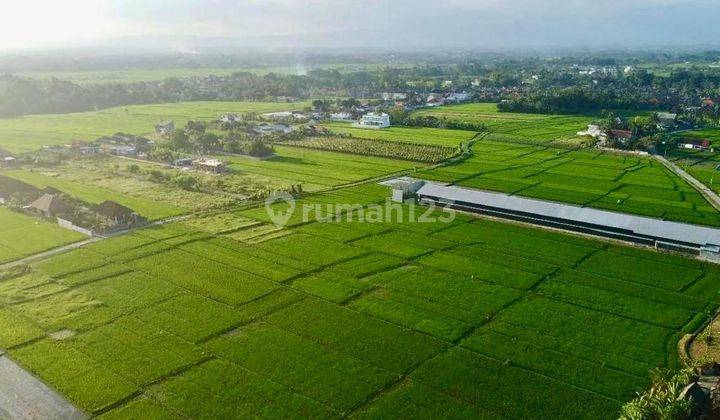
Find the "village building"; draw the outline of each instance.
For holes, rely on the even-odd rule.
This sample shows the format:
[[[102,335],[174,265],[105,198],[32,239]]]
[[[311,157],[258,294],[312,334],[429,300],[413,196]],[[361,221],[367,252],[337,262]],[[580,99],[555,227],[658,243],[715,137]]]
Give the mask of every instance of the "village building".
[[[192,162],[192,166],[197,170],[200,170],[211,173],[222,173],[227,172],[227,168],[225,164],[221,161],[217,159],[199,159]]]
[[[288,119],[293,117],[293,113],[289,111],[280,111],[282,112],[277,112],[263,113],[261,116],[266,119],[275,120],[283,120]]]
[[[36,200],[31,203],[27,208],[45,217],[54,217],[62,214],[66,212],[70,209],[70,206],[61,199],[58,195],[45,193]]]
[[[192,166],[193,160],[192,158],[181,158],[173,161],[173,166],[180,167],[188,167]]]
[[[408,94],[400,92],[384,92],[380,95],[384,101],[402,101],[407,99],[408,98]]]
[[[703,150],[707,150],[710,148],[711,142],[709,139],[703,139],[685,138],[678,141],[678,148],[685,149]]]
[[[613,139],[619,142],[624,145],[625,144],[632,139],[633,135],[631,131],[627,130],[613,129],[614,130],[609,130],[608,134],[608,138]]]
[[[658,118],[658,128],[663,129],[671,129],[677,127],[677,119],[678,115],[675,113],[662,112],[657,114]]]
[[[338,112],[336,113],[331,113],[330,116],[330,120],[335,121],[350,121],[354,119],[352,114],[348,112]]]
[[[163,121],[155,125],[155,134],[159,136],[166,136],[172,134],[172,133],[175,129],[174,121],[172,120],[166,120],[168,121]]]
[[[390,126],[390,119],[388,114],[384,113],[373,113],[364,114],[358,123],[354,124],[354,126],[362,128],[371,128],[378,129],[385,128]]]
[[[288,134],[293,130],[289,126],[282,124],[265,124],[257,126],[252,130],[261,135],[280,134]]]
[[[431,93],[427,98],[425,103],[429,106],[437,106],[442,105],[445,103],[445,99],[443,95],[435,93]]]
[[[105,201],[95,207],[94,210],[97,215],[105,219],[111,226],[128,225],[132,225],[142,221],[141,217],[131,209],[116,202],[112,201]]]
[[[588,126],[587,130],[583,131],[578,131],[577,134],[579,136],[587,136],[591,137],[595,139],[598,139],[605,136],[605,132],[601,129],[599,125],[595,124],[588,124]]]
[[[240,123],[242,119],[240,115],[231,113],[226,113],[222,115],[221,115],[219,119],[219,122],[225,124],[231,124]]]
[[[15,157],[11,156],[6,156],[0,161],[3,167],[7,167],[11,166],[15,164],[17,160]]]
[[[453,93],[447,96],[446,99],[447,102],[458,103],[469,101],[471,97],[471,95],[467,93],[463,92],[461,93]]]

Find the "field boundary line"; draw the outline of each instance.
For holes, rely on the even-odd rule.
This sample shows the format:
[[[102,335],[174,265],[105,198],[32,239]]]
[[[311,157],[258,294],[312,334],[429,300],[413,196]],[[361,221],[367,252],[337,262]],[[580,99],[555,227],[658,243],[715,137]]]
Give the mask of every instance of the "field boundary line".
[[[710,188],[685,171],[676,164],[659,155],[654,155],[652,156],[665,167],[673,172],[684,180],[705,198],[708,203],[718,211],[720,211],[720,197]]]

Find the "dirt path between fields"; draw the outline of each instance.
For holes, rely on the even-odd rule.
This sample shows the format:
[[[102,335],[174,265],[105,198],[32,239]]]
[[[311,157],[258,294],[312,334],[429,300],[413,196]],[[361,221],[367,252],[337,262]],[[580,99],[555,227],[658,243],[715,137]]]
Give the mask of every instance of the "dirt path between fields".
[[[29,256],[24,258],[9,262],[4,264],[0,264],[0,271],[23,265],[29,264],[35,262],[82,247],[89,244],[113,237],[129,233],[139,229],[145,228],[149,226],[157,226],[187,219],[190,216],[176,216],[174,217],[154,222],[150,224],[134,228],[110,233],[110,234],[99,236],[94,236],[84,240],[35,254]]]
[[[654,158],[660,162],[666,167],[671,170],[687,182],[694,188],[703,195],[706,199],[716,210],[720,211],[720,197],[714,191],[672,162],[659,155],[654,155]]]
[[[0,419],[51,419],[72,420],[89,418],[86,414],[74,406],[61,395],[56,392],[8,358],[0,354]]]

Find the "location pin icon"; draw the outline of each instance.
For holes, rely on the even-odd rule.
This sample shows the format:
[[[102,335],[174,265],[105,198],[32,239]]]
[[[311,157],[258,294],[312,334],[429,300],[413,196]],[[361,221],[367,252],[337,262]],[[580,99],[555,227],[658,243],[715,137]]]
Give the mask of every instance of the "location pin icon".
[[[281,228],[285,227],[292,216],[294,212],[296,205],[294,197],[290,193],[283,191],[276,192],[267,197],[265,201],[265,209],[270,219],[276,226]],[[282,203],[286,203],[286,206],[283,206]],[[282,207],[286,207],[284,211]]]

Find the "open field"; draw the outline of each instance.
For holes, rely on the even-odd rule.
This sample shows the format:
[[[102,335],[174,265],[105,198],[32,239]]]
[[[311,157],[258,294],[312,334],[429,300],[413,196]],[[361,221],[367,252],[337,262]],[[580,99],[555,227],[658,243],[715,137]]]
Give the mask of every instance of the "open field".
[[[267,112],[303,109],[308,103],[218,102],[186,102],[180,103],[128,106],[107,109],[102,111],[66,114],[37,115],[13,118],[0,119],[0,147],[12,152],[24,152],[38,149],[44,145],[66,144],[76,139],[93,140],[101,136],[122,132],[139,135],[149,135],[153,133],[155,124],[162,120],[171,119],[175,121],[176,127],[181,127],[189,120],[212,120],[227,112],[241,113],[250,112]]]
[[[350,134],[355,137],[369,139],[376,139],[438,146],[457,147],[463,142],[472,139],[477,133],[472,131],[441,129],[421,127],[408,127],[392,126],[388,128],[378,130],[374,129],[365,129],[352,127],[351,123],[329,123],[324,125],[335,133],[346,134]]]
[[[363,64],[333,64],[306,66],[302,65],[294,66],[239,67],[202,67],[146,69],[67,71],[32,71],[13,73],[18,76],[40,79],[54,78],[71,81],[75,83],[82,84],[124,83],[161,81],[170,78],[181,78],[213,76],[228,76],[236,72],[244,72],[262,75],[271,73],[280,74],[300,74],[315,69],[336,69],[342,72],[347,72],[363,70],[371,70],[383,67],[384,64],[361,63]],[[394,67],[403,67],[403,65],[394,63]]]
[[[65,165],[60,167],[46,170],[38,170],[20,169],[0,171],[3,175],[26,182],[41,190],[51,186],[69,195],[93,204],[99,204],[107,200],[115,201],[132,209],[139,214],[150,220],[157,220],[182,214],[192,209],[200,208],[203,201],[217,200],[212,197],[197,193],[193,193],[181,190],[173,191],[150,182],[114,177],[106,173],[83,169],[77,166]]]
[[[322,136],[299,140],[287,141],[282,143],[295,147],[300,147],[312,149],[354,154],[365,156],[372,156],[428,163],[437,163],[452,157],[460,152],[458,147],[441,146],[374,139],[338,137],[332,136]]]
[[[422,163],[404,161],[378,157],[339,153],[296,147],[275,145],[276,156],[262,160],[243,157],[221,156],[219,157],[230,162],[229,167],[241,174],[251,175],[268,180],[276,185],[287,186],[300,183],[305,191],[314,191],[368,179],[391,173],[423,166]]]
[[[21,258],[84,239],[86,236],[76,232],[64,229],[54,224],[40,219],[15,212],[0,206],[0,264]]]
[[[674,174],[652,159],[600,152],[595,150],[575,151],[538,146],[482,141],[474,146],[472,157],[458,165],[422,173],[419,177],[453,183],[473,188],[504,192],[529,197],[562,202],[683,222],[720,226],[720,216],[698,192]]]
[[[532,114],[514,113],[502,113],[497,110],[497,105],[493,103],[473,103],[468,104],[445,106],[414,111],[413,115],[430,115],[435,117],[474,123],[481,123],[487,126],[494,139],[501,140],[526,140],[548,142],[575,139],[577,132],[586,129],[588,123],[592,122],[593,117],[589,116]]]
[[[669,158],[695,178],[718,193],[720,193],[720,152],[713,153],[690,150],[678,150],[673,152]]]
[[[719,304],[720,269],[693,260],[461,215],[451,223],[339,222],[305,224],[293,216],[284,236],[248,246],[227,236],[268,219],[262,207],[223,217],[207,217],[207,231],[227,234],[196,233],[186,225],[166,225],[103,241],[34,265],[32,273],[0,282],[0,320],[13,328],[0,330],[0,349],[87,411],[108,418],[152,418],[265,416],[337,418],[345,416],[488,418],[495,417],[616,418],[620,405],[648,385],[648,371],[654,366],[676,366],[676,341],[685,332],[695,330]],[[371,184],[309,196],[305,203],[380,203],[389,193],[385,188]]]

